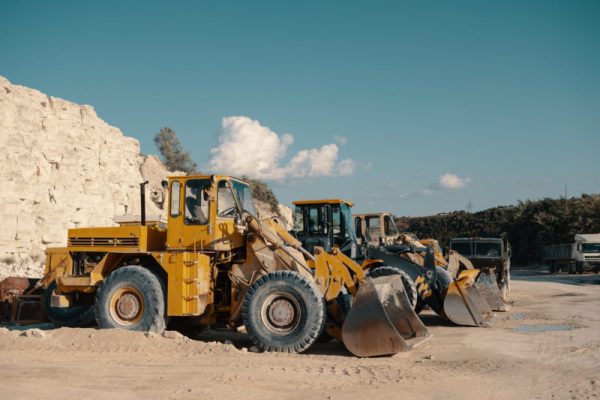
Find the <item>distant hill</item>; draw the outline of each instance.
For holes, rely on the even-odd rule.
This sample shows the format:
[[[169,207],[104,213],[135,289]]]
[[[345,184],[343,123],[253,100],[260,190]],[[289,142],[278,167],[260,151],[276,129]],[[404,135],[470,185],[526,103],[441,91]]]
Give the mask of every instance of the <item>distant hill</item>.
[[[438,238],[443,246],[448,246],[450,239],[455,237],[484,236],[496,237],[505,232],[513,248],[513,262],[525,264],[536,263],[542,261],[542,250],[544,245],[560,243],[572,243],[575,233],[591,233],[600,232],[600,194],[585,194],[580,197],[567,199],[556,199],[546,198],[541,200],[520,202],[514,206],[500,206],[473,213],[458,211],[425,217],[397,217],[396,224],[400,230],[414,233],[421,238]]]

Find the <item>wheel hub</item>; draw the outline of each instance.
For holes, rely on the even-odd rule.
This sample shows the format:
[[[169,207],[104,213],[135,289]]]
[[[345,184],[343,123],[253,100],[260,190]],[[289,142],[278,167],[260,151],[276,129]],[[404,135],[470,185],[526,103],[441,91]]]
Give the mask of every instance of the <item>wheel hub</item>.
[[[117,312],[122,319],[127,319],[129,320],[135,317],[139,311],[140,307],[140,304],[137,298],[131,293],[127,293],[122,296],[117,302]]]
[[[264,302],[261,311],[261,318],[265,327],[271,332],[279,334],[286,334],[294,330],[299,325],[301,314],[301,309],[299,303],[293,296],[288,293],[283,292],[279,292],[270,295]]]
[[[131,326],[138,322],[142,317],[144,310],[144,302],[141,293],[136,288],[131,287],[127,288],[123,288],[116,291],[111,298],[110,307],[110,313],[113,319],[119,324],[125,326]]]
[[[279,327],[284,327],[290,324],[294,319],[295,314],[293,305],[286,299],[281,299],[273,302],[269,308],[269,318],[273,324]]]

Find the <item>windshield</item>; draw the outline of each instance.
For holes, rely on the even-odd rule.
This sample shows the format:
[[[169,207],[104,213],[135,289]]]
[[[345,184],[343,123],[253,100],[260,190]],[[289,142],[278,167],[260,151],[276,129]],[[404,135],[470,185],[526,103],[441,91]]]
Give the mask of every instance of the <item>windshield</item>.
[[[451,249],[466,257],[471,256],[471,243],[469,242],[452,242],[451,245]]]
[[[587,253],[600,253],[600,243],[583,243],[582,246],[582,252]]]
[[[475,255],[485,257],[500,257],[502,248],[501,247],[501,243],[483,242],[475,242]]]
[[[384,218],[384,231],[387,237],[388,236],[395,236],[399,234],[399,233],[396,226],[394,221],[394,217],[387,214]]]
[[[300,207],[296,207],[294,211],[293,218],[293,230],[297,232],[304,232],[304,228],[303,209]]]
[[[238,212],[236,203],[232,193],[226,180],[219,181],[217,196],[217,217],[232,217]]]
[[[343,223],[346,228],[347,226],[345,237],[348,239],[352,240],[353,242],[356,240],[356,236],[354,230],[353,228],[352,230],[352,225],[351,221],[353,220],[352,217],[351,210],[349,206],[345,204],[340,205],[343,221],[344,219]]]
[[[246,184],[235,180],[231,180],[232,185],[236,196],[243,210],[251,214],[252,216],[257,217],[257,214],[254,206],[252,192],[250,187]]]

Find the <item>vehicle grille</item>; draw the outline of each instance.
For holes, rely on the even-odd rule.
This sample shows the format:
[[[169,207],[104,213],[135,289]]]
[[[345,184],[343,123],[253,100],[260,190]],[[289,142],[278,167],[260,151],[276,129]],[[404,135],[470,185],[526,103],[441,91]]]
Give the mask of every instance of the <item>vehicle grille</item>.
[[[69,246],[78,247],[91,247],[100,246],[107,247],[105,246],[122,247],[131,247],[139,245],[139,238],[137,237],[70,237],[69,240]]]

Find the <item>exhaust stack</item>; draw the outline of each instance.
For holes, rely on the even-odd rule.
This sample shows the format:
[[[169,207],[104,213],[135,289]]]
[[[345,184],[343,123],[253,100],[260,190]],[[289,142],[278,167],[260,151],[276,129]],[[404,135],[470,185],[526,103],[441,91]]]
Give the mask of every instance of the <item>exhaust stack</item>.
[[[146,224],[146,217],[145,196],[145,188],[148,183],[148,181],[144,181],[146,182],[140,183],[140,194],[141,214],[141,226],[145,226]]]

